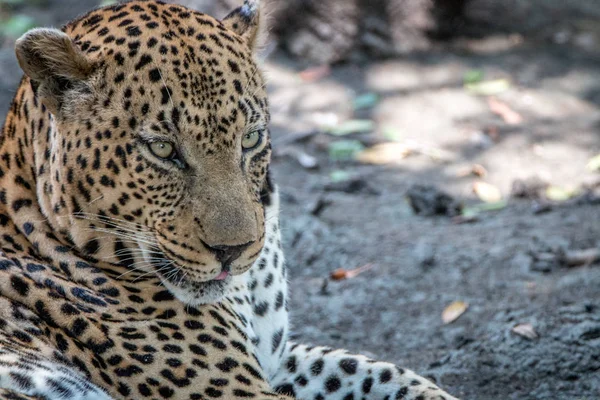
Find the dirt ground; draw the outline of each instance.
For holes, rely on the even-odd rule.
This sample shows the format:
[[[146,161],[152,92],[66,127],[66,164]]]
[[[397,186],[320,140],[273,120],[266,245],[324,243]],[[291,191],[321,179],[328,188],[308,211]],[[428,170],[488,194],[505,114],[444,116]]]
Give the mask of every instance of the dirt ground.
[[[275,152],[273,171],[282,193],[282,223],[290,275],[293,335],[296,340],[345,348],[414,369],[462,399],[507,399],[588,400],[600,398],[600,266],[597,262],[568,267],[562,259],[565,252],[600,247],[600,201],[593,194],[554,204],[510,196],[514,181],[533,178],[564,190],[599,187],[600,175],[585,166],[600,150],[600,42],[594,32],[557,24],[551,34],[526,36],[500,34],[475,40],[457,40],[436,52],[362,64],[337,66],[315,78],[320,69],[299,73],[305,67],[275,51],[266,62],[272,109],[272,133]],[[454,217],[414,215],[405,194],[416,184],[435,186],[468,206],[480,203],[472,189],[479,180],[498,187],[508,205],[500,210],[480,213],[475,221],[459,224]],[[335,141],[354,139],[369,147],[391,136],[410,150],[387,165],[371,165],[353,161],[340,161],[327,152]],[[511,124],[491,109],[489,96],[479,96],[463,87],[463,77],[473,70],[488,80],[506,79],[511,85],[493,98],[522,118]],[[20,76],[8,39],[0,52],[0,111],[3,116]],[[337,137],[324,132],[323,124],[338,125],[351,118],[371,119],[375,127],[368,132]],[[465,301],[470,307],[456,321],[444,325],[440,314],[453,301]],[[328,278],[335,268],[351,269],[371,263],[373,268],[351,279],[335,281]],[[50,8],[42,12],[30,9],[44,24],[56,24],[70,17],[62,8],[52,15]],[[352,107],[357,95],[374,93],[378,100],[359,112]],[[537,336],[529,339],[512,331],[519,324],[530,324]],[[71,1],[71,14],[87,9],[90,2]],[[475,165],[487,174],[483,177],[465,174]]]

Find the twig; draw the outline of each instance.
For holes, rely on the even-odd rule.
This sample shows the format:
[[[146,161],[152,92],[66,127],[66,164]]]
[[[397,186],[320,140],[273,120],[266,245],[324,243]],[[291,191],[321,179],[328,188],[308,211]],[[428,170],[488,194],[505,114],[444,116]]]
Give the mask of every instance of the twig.
[[[566,265],[571,267],[576,266],[584,265],[586,266],[600,260],[600,249],[596,248],[590,248],[588,249],[567,251],[564,256],[563,260]]]
[[[375,266],[372,262],[362,266],[354,269],[348,270],[341,268],[334,271],[329,275],[332,280],[341,280],[354,278],[364,272],[369,270]]]

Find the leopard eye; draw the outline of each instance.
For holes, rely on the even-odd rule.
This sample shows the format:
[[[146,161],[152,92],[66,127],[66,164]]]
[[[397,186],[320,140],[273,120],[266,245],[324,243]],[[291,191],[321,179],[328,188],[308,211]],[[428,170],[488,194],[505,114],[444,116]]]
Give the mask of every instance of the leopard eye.
[[[169,159],[173,156],[175,151],[172,143],[164,141],[157,141],[149,144],[150,151],[156,156],[163,159]]]
[[[258,131],[254,131],[247,133],[243,136],[242,141],[242,147],[244,150],[248,150],[253,148],[259,143],[261,136],[260,132]]]

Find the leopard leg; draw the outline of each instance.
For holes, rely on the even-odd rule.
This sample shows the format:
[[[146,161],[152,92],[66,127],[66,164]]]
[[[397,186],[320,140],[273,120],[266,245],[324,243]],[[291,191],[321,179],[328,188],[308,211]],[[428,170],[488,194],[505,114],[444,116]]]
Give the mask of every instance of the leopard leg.
[[[395,400],[399,399],[414,400],[456,400],[456,398],[448,394],[429,381],[409,370],[400,368],[390,363],[374,361],[364,356],[350,354],[343,350],[335,350],[325,347],[315,347],[288,342],[285,351],[281,366],[277,374],[271,381],[272,386],[280,392],[292,395],[301,400],[362,400]]]
[[[45,354],[38,353],[30,347],[22,346],[6,337],[1,337],[0,342],[0,399],[12,400],[23,399],[66,400],[111,400],[110,396],[100,388],[92,384],[79,372],[57,361],[50,360]]]
[[[7,389],[0,389],[0,400],[44,400],[46,399],[39,396],[31,396],[18,393],[13,390]]]
[[[363,356],[350,355],[344,351],[294,344],[288,341],[287,284],[285,264],[280,242],[280,232],[278,225],[278,196],[275,190],[272,196],[273,204],[267,210],[266,244],[259,260],[246,276],[250,302],[246,305],[241,297],[231,299],[232,303],[238,304],[237,310],[245,319],[251,322],[252,331],[250,335],[255,345],[255,354],[271,386],[281,392],[290,394],[301,400],[337,399],[344,400],[357,399],[377,400],[381,399],[448,400],[455,399],[412,371],[400,369],[389,363],[375,362]],[[244,305],[251,307],[244,312]]]

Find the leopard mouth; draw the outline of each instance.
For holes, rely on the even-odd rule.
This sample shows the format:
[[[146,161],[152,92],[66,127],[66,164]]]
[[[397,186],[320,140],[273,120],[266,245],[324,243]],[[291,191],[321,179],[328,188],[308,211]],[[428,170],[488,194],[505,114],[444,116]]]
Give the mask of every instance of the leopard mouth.
[[[246,271],[253,264],[238,266],[214,260],[214,267],[208,271],[204,271],[198,267],[179,262],[176,258],[171,257],[157,245],[147,257],[152,260],[153,270],[163,286],[169,290],[175,297],[184,303],[190,305],[213,304],[222,300],[231,290],[234,276]],[[205,268],[209,265],[195,263]]]
[[[212,279],[203,281],[195,278],[194,275],[173,261],[163,257],[164,259],[155,266],[156,272],[160,277],[175,286],[202,285],[218,283],[223,283],[231,278],[230,265],[223,265],[220,273]]]
[[[232,278],[229,273],[225,272],[226,276],[219,279],[216,278],[208,281],[201,281],[191,280],[184,276],[186,273],[179,272],[170,274],[162,272],[158,272],[158,275],[162,278],[163,282],[166,281],[174,287],[189,290],[196,293],[201,293],[205,291],[220,290],[224,290],[228,285]]]
[[[195,305],[215,303],[221,300],[228,291],[233,278],[228,268],[223,268],[220,274],[208,281],[200,281],[180,267],[176,265],[171,261],[165,259],[163,266],[156,266],[156,273],[161,280],[163,285],[177,298],[186,304]]]

